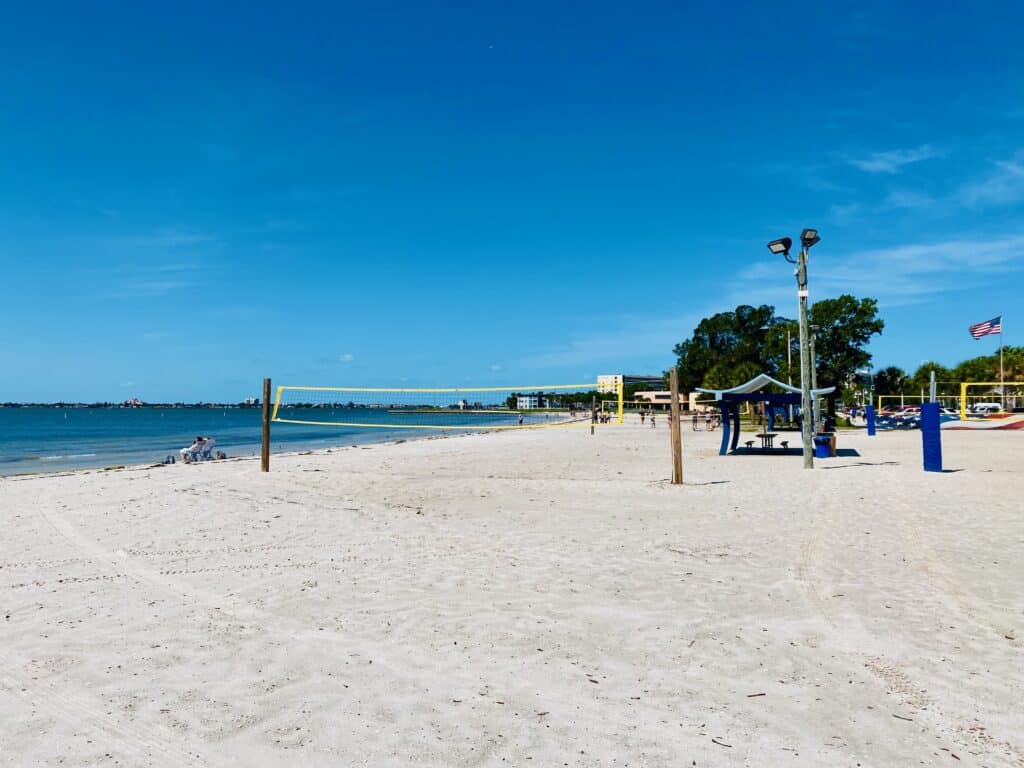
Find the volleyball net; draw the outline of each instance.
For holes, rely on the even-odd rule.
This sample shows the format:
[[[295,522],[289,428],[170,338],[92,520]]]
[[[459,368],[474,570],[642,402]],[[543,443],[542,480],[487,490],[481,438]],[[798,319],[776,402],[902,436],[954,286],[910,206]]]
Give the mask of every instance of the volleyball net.
[[[948,393],[949,384],[946,393],[936,393],[935,400],[942,408],[960,412],[962,417],[969,417],[978,406],[998,406],[1002,411],[1010,412],[1019,407],[1024,406],[1024,383],[1011,381],[1006,383],[994,382],[962,382],[955,384],[956,394]],[[905,394],[895,395],[878,395],[876,399],[879,412],[892,412],[908,407],[918,407],[929,399],[925,392],[918,395]]]
[[[272,422],[331,427],[442,430],[491,430],[545,428],[591,425],[593,408],[600,414],[605,402],[615,402],[614,418],[599,419],[598,423],[622,423],[623,384],[621,376],[603,376],[593,383],[497,387],[417,388],[391,388],[278,386],[270,418]]]

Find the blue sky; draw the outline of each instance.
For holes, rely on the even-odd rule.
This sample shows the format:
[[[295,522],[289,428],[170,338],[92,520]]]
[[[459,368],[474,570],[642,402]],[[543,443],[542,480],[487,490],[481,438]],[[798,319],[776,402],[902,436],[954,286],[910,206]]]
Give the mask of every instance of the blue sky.
[[[700,317],[744,303],[768,303],[795,317],[795,287],[789,266],[764,248],[768,240],[816,225],[823,238],[811,258],[811,299],[846,293],[879,298],[887,330],[872,346],[876,364],[914,367],[927,357],[947,363],[995,349],[995,340],[971,341],[965,326],[1003,312],[1007,344],[1024,344],[1024,55],[1020,43],[1024,6],[916,3],[711,4],[513,3],[216,4],[37,4],[5,9],[0,41],[5,73],[0,85],[0,261],[3,265],[0,399],[236,399],[253,392],[264,374],[281,383],[343,385],[490,385],[587,381],[598,373],[663,371]]]

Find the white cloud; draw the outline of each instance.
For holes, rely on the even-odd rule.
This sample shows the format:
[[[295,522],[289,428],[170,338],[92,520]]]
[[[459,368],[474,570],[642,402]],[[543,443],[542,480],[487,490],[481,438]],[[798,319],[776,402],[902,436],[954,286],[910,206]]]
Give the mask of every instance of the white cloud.
[[[1024,151],[1019,151],[1009,160],[994,163],[995,169],[982,178],[962,186],[955,196],[955,202],[972,207],[988,204],[1007,204],[1024,200]]]
[[[496,372],[502,370],[502,366],[498,364],[493,364],[490,366],[490,370]]]
[[[889,192],[884,200],[883,207],[888,208],[919,210],[934,207],[937,203],[936,199],[929,195],[912,190],[902,189],[894,189]]]
[[[123,292],[117,296],[124,297],[152,297],[165,295],[169,293],[193,287],[194,282],[183,280],[143,280],[130,282],[126,284]]]
[[[940,156],[944,153],[928,144],[917,147],[870,153],[862,157],[848,157],[847,162],[860,170],[870,173],[895,173],[905,166]]]
[[[830,220],[842,225],[847,224],[854,220],[861,211],[863,206],[859,203],[852,203],[848,204],[831,204],[829,211]]]
[[[1024,271],[1024,234],[1013,234],[917,243],[836,254],[817,249],[811,253],[810,286],[812,302],[846,293],[861,297],[875,297],[885,307],[928,303],[952,291],[983,286],[1000,275]],[[797,313],[796,286],[791,265],[766,259],[738,272],[730,283],[730,288],[693,307],[690,313],[670,316],[621,316],[592,318],[589,324],[601,330],[577,335],[516,362],[517,366],[527,369],[594,367],[602,371],[620,371],[627,367],[638,373],[656,373],[672,365],[672,346],[689,337],[702,317],[730,310],[741,304],[772,304],[780,315],[795,318]]]
[[[883,305],[892,306],[923,303],[948,292],[990,282],[995,275],[1024,270],[1024,234],[1006,234],[1001,236],[929,242],[851,252],[843,255],[812,251],[809,269],[809,280],[812,301],[845,293],[878,298]],[[731,308],[730,303],[774,303],[782,314],[793,315],[796,303],[795,286],[791,272],[785,273],[775,262],[759,262],[744,273],[736,288],[723,303],[723,309]]]
[[[338,358],[340,362],[347,363],[351,362],[355,359],[353,354],[349,353],[342,353]]]
[[[564,343],[544,350],[518,362],[522,368],[545,368],[576,367],[584,365],[604,366],[607,372],[621,372],[623,365],[635,368],[630,373],[658,373],[671,365],[673,347],[690,335],[700,318],[699,312],[675,317],[634,316],[592,319],[592,324],[602,330],[569,339]],[[719,308],[711,311],[723,311]]]

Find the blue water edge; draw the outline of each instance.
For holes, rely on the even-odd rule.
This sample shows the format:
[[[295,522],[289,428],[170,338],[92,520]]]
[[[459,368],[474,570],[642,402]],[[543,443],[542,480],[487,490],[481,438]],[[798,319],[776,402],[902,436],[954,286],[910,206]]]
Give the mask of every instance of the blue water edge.
[[[180,448],[188,446],[197,435],[216,438],[215,450],[225,452],[229,458],[258,455],[261,439],[261,413],[259,408],[93,408],[23,407],[0,409],[0,475],[71,469],[157,463],[173,455],[177,461]],[[271,444],[274,453],[405,439],[441,434],[440,430],[381,427],[348,427],[273,423]],[[343,421],[376,424],[396,421],[396,416],[381,409],[282,409],[278,416],[300,420]],[[464,418],[465,424],[498,426],[516,423],[516,414],[492,414]],[[438,423],[436,415],[402,415],[403,422]],[[444,423],[460,426],[459,416],[445,414]]]

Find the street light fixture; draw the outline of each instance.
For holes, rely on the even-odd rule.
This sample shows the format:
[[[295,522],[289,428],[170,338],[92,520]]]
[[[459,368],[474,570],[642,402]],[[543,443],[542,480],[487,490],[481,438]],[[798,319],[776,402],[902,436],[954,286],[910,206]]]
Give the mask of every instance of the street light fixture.
[[[801,425],[803,448],[803,464],[805,469],[813,468],[812,431],[814,415],[811,404],[811,396],[812,378],[807,319],[807,301],[808,297],[807,278],[807,251],[821,239],[816,229],[806,228],[800,233],[801,247],[797,260],[788,255],[793,241],[789,238],[781,238],[768,243],[769,250],[776,255],[783,255],[789,262],[797,265],[795,272],[798,290],[801,379]]]
[[[789,251],[792,245],[792,241],[791,238],[785,237],[768,243],[768,247],[771,252],[776,255],[783,255],[788,258]]]

